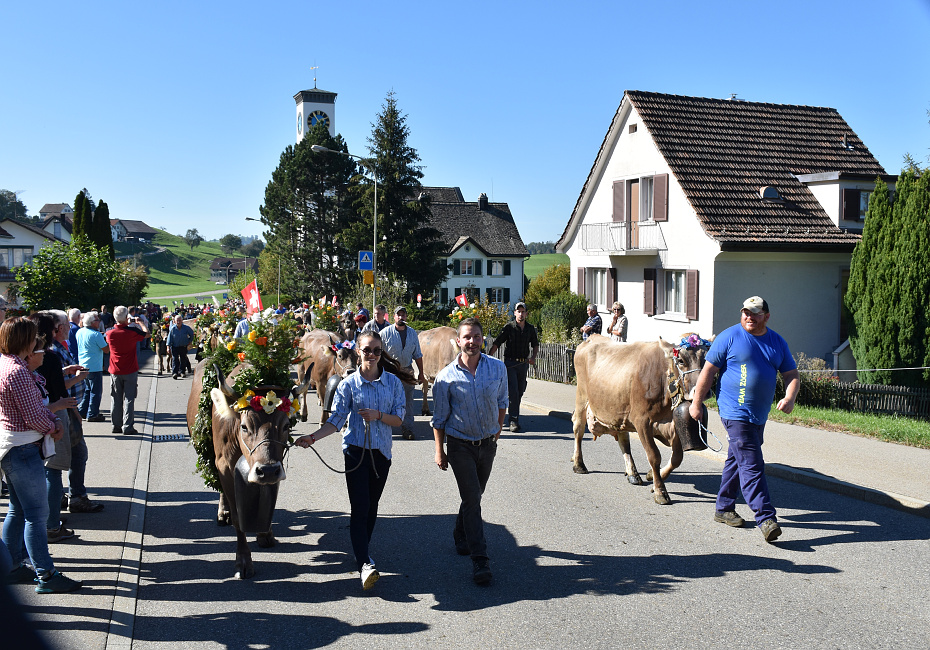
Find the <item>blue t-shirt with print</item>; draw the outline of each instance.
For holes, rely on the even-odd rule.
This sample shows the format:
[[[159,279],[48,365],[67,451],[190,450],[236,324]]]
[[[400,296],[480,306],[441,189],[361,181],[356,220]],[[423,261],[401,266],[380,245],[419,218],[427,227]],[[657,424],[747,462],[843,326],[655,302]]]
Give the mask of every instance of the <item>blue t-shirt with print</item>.
[[[771,329],[761,336],[755,336],[745,331],[740,323],[725,330],[715,338],[706,356],[706,361],[719,368],[721,375],[717,400],[720,416],[725,419],[746,421],[756,424],[765,424],[774,396],[777,373],[795,370],[796,366],[786,342],[781,336]]]

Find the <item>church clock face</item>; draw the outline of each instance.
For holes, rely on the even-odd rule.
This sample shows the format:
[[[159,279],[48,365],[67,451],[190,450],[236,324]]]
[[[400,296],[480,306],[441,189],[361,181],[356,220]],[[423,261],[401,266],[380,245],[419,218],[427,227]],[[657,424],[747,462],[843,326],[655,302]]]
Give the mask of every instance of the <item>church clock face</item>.
[[[302,132],[303,118],[303,117],[302,113],[298,113],[297,120],[297,130],[299,134]]]
[[[308,126],[313,126],[320,122],[327,127],[329,126],[329,118],[325,112],[317,110],[308,115]]]

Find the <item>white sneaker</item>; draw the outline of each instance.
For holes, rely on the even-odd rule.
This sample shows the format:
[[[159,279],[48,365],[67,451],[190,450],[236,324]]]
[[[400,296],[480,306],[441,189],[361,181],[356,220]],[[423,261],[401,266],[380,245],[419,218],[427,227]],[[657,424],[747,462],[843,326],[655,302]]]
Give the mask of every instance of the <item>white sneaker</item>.
[[[373,563],[365,563],[361,569],[361,580],[364,591],[371,589],[381,576]]]

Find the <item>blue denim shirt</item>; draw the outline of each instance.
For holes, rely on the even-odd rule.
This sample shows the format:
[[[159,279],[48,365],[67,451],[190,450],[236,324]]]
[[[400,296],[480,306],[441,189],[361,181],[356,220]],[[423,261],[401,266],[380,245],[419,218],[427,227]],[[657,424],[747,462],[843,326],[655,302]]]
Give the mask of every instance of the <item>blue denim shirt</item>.
[[[395,415],[403,419],[405,414],[405,396],[401,381],[393,374],[382,370],[381,376],[373,381],[367,381],[357,371],[339,383],[333,402],[333,412],[327,421],[340,431],[348,419],[348,426],[343,435],[343,451],[349,446],[368,447],[365,440],[365,422],[358,412],[361,408],[366,408],[378,410],[385,414]],[[391,459],[392,428],[382,421],[372,420],[370,424],[370,448],[379,450],[386,458]]]
[[[459,365],[459,357],[440,371],[433,386],[434,414],[431,423],[433,428],[443,430],[447,435],[466,440],[480,440],[498,433],[500,429],[499,409],[506,409],[509,404],[507,374],[504,362],[482,353],[474,376],[466,369]]]

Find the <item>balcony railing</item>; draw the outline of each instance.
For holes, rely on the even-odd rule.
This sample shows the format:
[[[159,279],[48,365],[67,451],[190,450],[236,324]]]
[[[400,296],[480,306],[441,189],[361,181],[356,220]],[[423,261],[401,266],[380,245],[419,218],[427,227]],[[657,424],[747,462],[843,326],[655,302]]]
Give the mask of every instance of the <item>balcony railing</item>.
[[[648,253],[667,249],[664,237],[658,223],[652,222],[635,222],[631,224],[606,222],[582,225],[580,230],[582,250],[587,252],[613,254]]]

